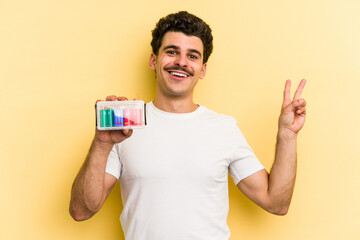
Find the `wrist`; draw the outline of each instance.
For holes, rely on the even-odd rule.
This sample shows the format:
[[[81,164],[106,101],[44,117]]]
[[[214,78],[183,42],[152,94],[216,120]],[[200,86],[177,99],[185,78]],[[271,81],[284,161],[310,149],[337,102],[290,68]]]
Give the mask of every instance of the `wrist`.
[[[95,137],[92,144],[92,148],[98,149],[103,151],[110,152],[113,147],[114,143],[105,142],[101,141],[96,138]]]
[[[281,126],[278,130],[277,139],[280,140],[288,140],[286,141],[292,140],[296,140],[297,138],[297,133],[295,133],[292,131],[286,128],[281,128]]]

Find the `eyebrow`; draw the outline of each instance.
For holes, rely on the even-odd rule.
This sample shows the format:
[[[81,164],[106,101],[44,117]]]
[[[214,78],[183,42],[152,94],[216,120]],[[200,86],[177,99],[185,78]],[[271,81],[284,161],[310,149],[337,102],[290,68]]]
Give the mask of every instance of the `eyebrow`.
[[[169,46],[165,46],[163,50],[172,49],[179,50],[180,48],[178,46],[174,45],[167,45]],[[201,57],[202,55],[198,50],[194,49],[188,49],[188,52],[196,53]]]

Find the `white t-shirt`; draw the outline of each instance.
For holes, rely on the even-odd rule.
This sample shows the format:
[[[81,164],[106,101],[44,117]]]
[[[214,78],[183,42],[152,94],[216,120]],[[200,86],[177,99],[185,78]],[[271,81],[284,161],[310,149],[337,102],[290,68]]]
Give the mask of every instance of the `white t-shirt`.
[[[119,144],[114,145],[107,162],[106,172],[120,179],[123,205],[123,209],[120,219],[126,240],[224,240],[229,238],[230,232],[226,222],[229,208],[228,199],[228,169],[236,185],[248,176],[264,168],[254,154],[237,126],[234,118],[214,112],[202,106],[193,112],[182,114],[164,112],[158,109],[151,102],[146,105],[147,117],[147,126],[143,129],[135,129],[131,137]]]

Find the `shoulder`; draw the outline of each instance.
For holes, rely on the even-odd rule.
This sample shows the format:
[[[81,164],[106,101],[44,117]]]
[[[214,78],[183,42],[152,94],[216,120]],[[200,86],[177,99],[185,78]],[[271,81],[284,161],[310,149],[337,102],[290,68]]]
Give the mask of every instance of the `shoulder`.
[[[202,116],[204,116],[199,123],[202,127],[211,132],[214,137],[215,135],[219,142],[222,142],[228,144],[236,146],[240,145],[243,146],[246,142],[245,138],[237,124],[237,120],[233,117],[229,115],[218,113],[212,110],[202,107],[204,108]]]
[[[207,119],[208,120],[216,121],[228,125],[236,126],[237,124],[237,122],[235,118],[229,115],[218,113],[203,106],[201,106],[202,110],[202,117]]]

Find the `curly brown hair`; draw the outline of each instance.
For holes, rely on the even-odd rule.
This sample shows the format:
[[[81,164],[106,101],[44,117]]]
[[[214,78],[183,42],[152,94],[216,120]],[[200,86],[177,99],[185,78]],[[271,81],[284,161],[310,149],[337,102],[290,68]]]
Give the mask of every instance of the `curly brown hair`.
[[[189,36],[194,36],[199,37],[202,41],[204,48],[203,57],[203,63],[206,63],[213,50],[213,37],[211,33],[211,28],[201,19],[196,16],[185,11],[180,11],[180,12],[167,15],[167,16],[160,19],[156,25],[155,29],[152,32],[152,39],[151,44],[153,53],[157,56],[160,47],[162,43],[162,39],[166,32],[170,31],[177,32],[181,32]]]

